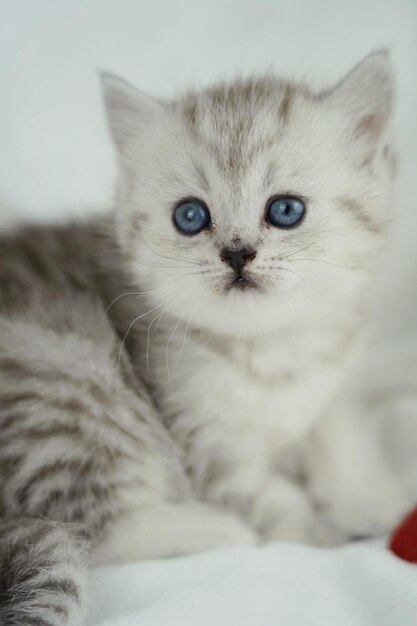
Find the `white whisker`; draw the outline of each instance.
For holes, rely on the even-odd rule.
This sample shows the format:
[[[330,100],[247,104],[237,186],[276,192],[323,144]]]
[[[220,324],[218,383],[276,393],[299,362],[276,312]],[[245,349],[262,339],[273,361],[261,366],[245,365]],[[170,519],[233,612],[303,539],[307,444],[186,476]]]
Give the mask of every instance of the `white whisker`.
[[[177,265],[169,264],[164,265],[160,264],[149,264],[139,260],[121,246],[118,243],[118,247],[121,252],[127,256],[138,265],[149,268],[168,269],[188,269],[190,264]]]
[[[353,269],[355,268],[351,267],[334,263],[323,259],[307,258],[297,258],[292,260],[291,262],[295,261],[316,262],[325,264],[336,267],[337,268],[344,269]]]
[[[110,309],[117,301],[126,296],[131,296],[144,297],[148,295],[153,295],[166,290],[172,288],[189,280],[189,278],[184,278],[184,279],[173,284],[154,290],[145,291],[141,292],[127,292],[116,297],[109,305],[106,309],[106,313],[108,313]]]
[[[185,346],[187,333],[190,326],[192,317],[197,305],[199,305],[201,309],[201,304],[204,298],[204,294],[207,298],[207,292],[206,294],[203,293],[200,299],[194,305],[191,311],[189,319],[185,329],[184,335],[181,347],[176,359],[175,366],[177,367],[183,352]]]
[[[270,260],[274,260],[278,259],[281,261],[301,252],[309,248],[314,244],[312,243],[309,244],[290,253],[282,257],[279,255],[275,256]]]
[[[187,259],[180,257],[173,257],[161,254],[156,251],[152,248],[150,246],[143,237],[139,236],[149,251],[161,258],[178,261],[182,261],[191,265],[196,265],[200,266],[206,264],[203,262],[199,261],[195,259]]]
[[[147,331],[147,343],[146,354],[147,368],[149,372],[150,366],[150,332],[153,325],[155,321],[161,319],[161,316],[170,309],[170,307],[183,299],[187,295],[197,287],[195,285],[189,289],[181,294],[176,298],[170,301],[169,305],[161,312],[154,317],[148,326]],[[168,301],[166,300],[159,306],[164,306]]]
[[[122,341],[119,351],[118,362],[118,369],[120,365],[120,361],[125,342],[130,331],[132,327],[137,321],[145,316],[161,307],[165,303],[163,303],[156,306],[144,313],[138,316],[130,323]]]
[[[165,354],[165,358],[168,377],[168,383],[171,388],[171,377],[169,365],[169,346],[172,339],[181,322],[184,317],[186,312],[187,312],[188,306],[186,306],[182,314],[178,320],[174,328],[169,337],[166,345]],[[198,288],[197,286],[196,289]]]

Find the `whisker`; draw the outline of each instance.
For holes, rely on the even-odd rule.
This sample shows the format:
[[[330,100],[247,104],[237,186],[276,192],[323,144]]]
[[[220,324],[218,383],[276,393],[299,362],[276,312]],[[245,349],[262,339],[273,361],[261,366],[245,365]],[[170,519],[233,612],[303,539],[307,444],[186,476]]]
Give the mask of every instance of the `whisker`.
[[[145,295],[149,292],[127,292],[122,294],[121,294],[115,298],[113,300],[108,306],[105,310],[106,313],[108,313],[110,309],[117,301],[126,296],[132,296],[134,295],[139,297],[143,295]]]
[[[302,261],[311,262],[309,261],[321,263],[333,266],[339,268],[344,269],[348,269],[353,270],[354,268],[350,266],[346,266],[327,261],[322,259],[308,258],[297,258],[292,260],[291,262],[298,261]]]
[[[314,244],[312,243],[309,244],[299,249],[282,257],[279,255],[276,256],[271,258],[271,260],[280,259],[278,260],[283,260],[288,258],[311,247]]]
[[[106,309],[107,314],[110,309],[117,301],[126,296],[131,296],[144,297],[148,295],[153,295],[162,291],[172,288],[190,280],[189,278],[185,278],[185,279],[159,289],[140,292],[128,292],[121,294],[115,298],[109,305]]]
[[[142,261],[140,261],[118,244],[119,250],[127,256],[138,265],[149,268],[174,269],[179,269],[183,268],[188,269],[190,265],[178,265],[168,264],[164,265],[160,264],[148,264]]]
[[[207,298],[208,293],[203,293],[200,299],[194,305],[191,311],[185,330],[183,339],[182,344],[175,363],[175,367],[177,367],[183,352],[185,346],[187,333],[190,326],[192,317],[197,305],[201,306],[203,299],[204,301],[204,299],[205,294]]]
[[[154,254],[162,258],[167,259],[178,261],[182,261],[186,263],[198,265],[202,265],[203,263],[202,262],[195,259],[187,259],[180,257],[177,258],[161,254],[150,247],[150,246],[142,236],[140,234],[140,237],[144,244],[147,248],[149,250]]]
[[[130,323],[122,341],[121,344],[119,351],[118,362],[118,367],[119,369],[121,357],[125,342],[130,331],[132,327],[137,321],[145,316],[161,307],[164,303],[161,304],[154,307],[148,311],[138,316]]]
[[[173,337],[181,322],[184,317],[188,307],[186,306],[182,314],[178,320],[167,342],[165,350],[165,358],[168,377],[168,383],[171,388],[171,377],[169,365],[169,346]]]
[[[122,341],[119,351],[118,364],[118,368],[120,365],[120,361],[125,342],[130,331],[133,325],[138,321],[147,315],[160,308],[165,305],[168,300],[165,301],[158,305],[157,305],[146,312],[138,316],[130,323]],[[171,301],[171,304],[174,304],[177,300],[183,296],[183,294],[177,298],[173,300],[175,301]]]
[[[281,272],[286,272],[291,274],[297,278],[297,280],[301,281],[302,283],[310,288],[312,287],[305,279],[304,277],[299,275],[299,274],[292,269],[280,266],[271,267],[265,266],[263,267],[258,267],[258,269],[262,269],[270,271],[269,272],[269,277],[271,277],[275,278],[279,280],[280,277],[279,274],[273,275],[275,274],[271,274],[270,270]]]
[[[258,266],[257,269],[260,270],[268,271],[275,270],[285,271],[293,274],[297,276],[298,278],[298,274],[293,270],[292,269],[280,266],[268,266],[264,265],[266,266]]]
[[[200,275],[204,274],[211,273],[211,274],[216,272],[218,276],[221,276],[221,273],[219,269],[217,268],[211,268],[213,269],[209,269],[183,274],[186,276],[191,276]]]
[[[187,295],[197,287],[194,286],[181,294],[175,299],[170,301],[169,305],[163,311],[158,314],[153,318],[148,326],[147,331],[147,341],[146,356],[147,368],[149,372],[150,366],[150,335],[151,329],[153,325],[156,320],[160,320],[162,315],[169,310],[169,308],[175,304],[180,301]],[[163,306],[168,302],[166,300],[159,306]]]

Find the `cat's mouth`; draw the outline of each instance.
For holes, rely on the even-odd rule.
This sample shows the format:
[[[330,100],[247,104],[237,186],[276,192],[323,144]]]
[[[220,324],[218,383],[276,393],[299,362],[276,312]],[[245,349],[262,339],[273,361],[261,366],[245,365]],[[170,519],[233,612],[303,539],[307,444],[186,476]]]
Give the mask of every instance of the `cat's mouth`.
[[[258,288],[254,282],[248,278],[243,276],[238,276],[227,285],[227,291],[244,291],[253,290]]]

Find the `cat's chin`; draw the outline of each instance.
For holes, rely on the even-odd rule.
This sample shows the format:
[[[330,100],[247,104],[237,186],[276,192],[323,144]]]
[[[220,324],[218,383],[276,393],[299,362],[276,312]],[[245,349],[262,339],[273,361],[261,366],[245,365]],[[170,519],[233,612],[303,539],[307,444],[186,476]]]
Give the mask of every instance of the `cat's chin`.
[[[200,313],[198,323],[202,328],[214,333],[222,335],[241,337],[257,336],[280,331],[280,329],[288,327],[290,319],[292,323],[301,315],[295,309],[292,302],[284,299],[269,296],[257,287],[245,286],[235,286],[223,294],[220,298],[207,301],[204,310]]]
[[[223,319],[222,321],[218,323],[202,324],[202,329],[207,328],[207,330],[218,335],[230,337],[243,338],[259,337],[280,331],[280,329],[284,327],[284,324],[278,326],[275,322],[265,323],[259,323],[259,321],[241,318],[233,323]]]

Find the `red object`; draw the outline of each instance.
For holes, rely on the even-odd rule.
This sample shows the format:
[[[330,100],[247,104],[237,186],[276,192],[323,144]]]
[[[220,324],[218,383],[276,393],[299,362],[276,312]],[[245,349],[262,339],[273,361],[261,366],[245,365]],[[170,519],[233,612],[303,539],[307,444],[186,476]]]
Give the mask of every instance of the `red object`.
[[[402,559],[411,563],[417,563],[417,506],[401,523],[392,535],[389,544],[389,549],[397,556]]]

